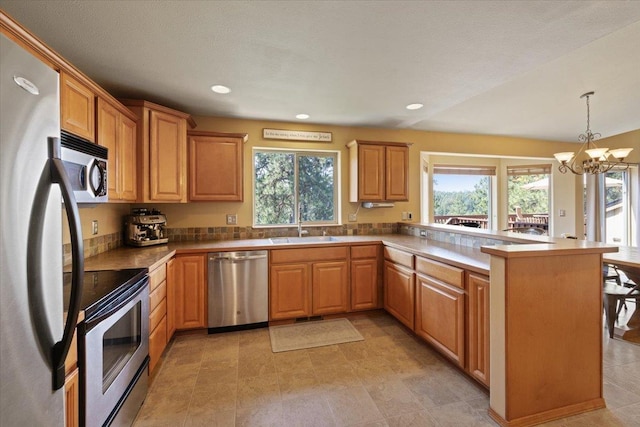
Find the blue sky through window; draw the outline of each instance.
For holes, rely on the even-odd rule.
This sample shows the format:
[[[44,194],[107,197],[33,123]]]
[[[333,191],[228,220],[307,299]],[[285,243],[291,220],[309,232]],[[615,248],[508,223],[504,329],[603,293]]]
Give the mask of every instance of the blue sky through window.
[[[435,180],[434,185],[434,191],[470,191],[474,189],[474,186],[485,176],[477,175],[459,175],[437,174],[433,176]]]

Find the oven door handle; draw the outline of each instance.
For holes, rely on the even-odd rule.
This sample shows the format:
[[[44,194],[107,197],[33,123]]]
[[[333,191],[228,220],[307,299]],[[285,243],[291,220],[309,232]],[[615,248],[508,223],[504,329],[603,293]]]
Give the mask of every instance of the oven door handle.
[[[97,312],[89,318],[84,320],[84,332],[87,333],[102,321],[120,310],[138,297],[148,285],[148,280],[146,276],[126,290],[128,294],[124,299],[119,301],[115,304],[109,306],[100,311]]]
[[[70,299],[69,307],[63,333],[61,340],[54,344],[51,354],[52,360],[53,390],[59,390],[65,383],[65,360],[71,346],[81,305],[82,288],[84,269],[83,238],[78,208],[70,180],[66,173],[60,154],[60,138],[48,138],[49,147],[51,182],[59,185],[63,199],[70,229],[72,260],[72,275]]]

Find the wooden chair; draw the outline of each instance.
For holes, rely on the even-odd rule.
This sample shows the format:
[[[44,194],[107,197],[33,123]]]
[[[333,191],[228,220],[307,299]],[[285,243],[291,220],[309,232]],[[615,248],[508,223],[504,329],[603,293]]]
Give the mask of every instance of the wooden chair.
[[[610,338],[614,337],[614,326],[620,312],[625,304],[625,300],[635,300],[636,310],[639,310],[638,302],[640,299],[640,271],[634,270],[636,269],[617,266],[616,272],[621,271],[634,283],[622,285],[619,274],[615,276],[608,275],[608,268],[603,268],[603,303],[605,310],[605,316]]]

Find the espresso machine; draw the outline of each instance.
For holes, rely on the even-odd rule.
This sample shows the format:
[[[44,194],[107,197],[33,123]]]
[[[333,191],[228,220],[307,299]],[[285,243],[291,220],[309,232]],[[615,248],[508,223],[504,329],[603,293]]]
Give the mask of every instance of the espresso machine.
[[[138,208],[134,208],[131,215],[125,216],[124,227],[126,244],[139,247],[168,243],[168,239],[166,235],[166,216],[156,209]]]

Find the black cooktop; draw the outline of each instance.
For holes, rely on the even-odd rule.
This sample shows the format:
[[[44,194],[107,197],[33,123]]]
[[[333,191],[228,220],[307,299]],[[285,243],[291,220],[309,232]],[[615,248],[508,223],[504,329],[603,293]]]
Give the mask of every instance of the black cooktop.
[[[85,271],[83,283],[81,303],[81,309],[85,311],[85,317],[88,319],[96,312],[109,303],[129,288],[137,283],[145,277],[148,271],[145,267],[136,269],[107,270],[97,271]],[[63,281],[65,308],[69,305],[71,286],[71,272],[65,272],[63,276]]]

